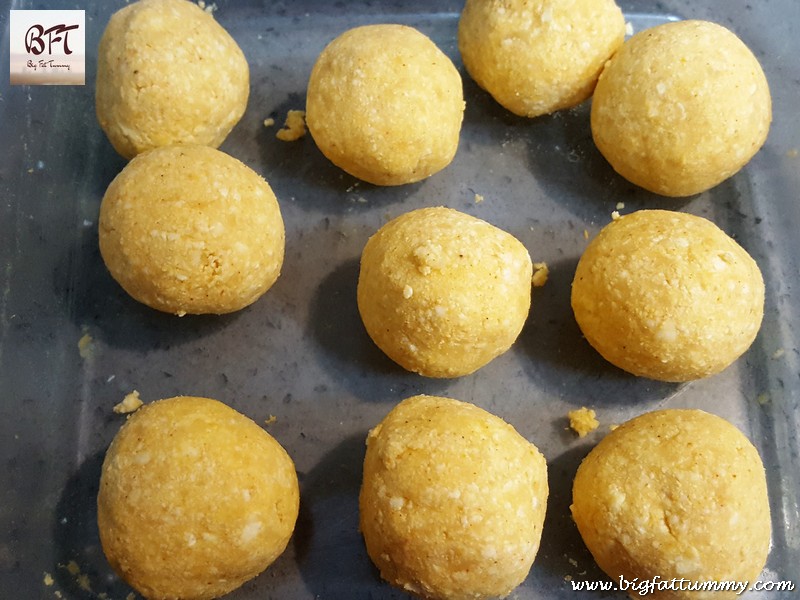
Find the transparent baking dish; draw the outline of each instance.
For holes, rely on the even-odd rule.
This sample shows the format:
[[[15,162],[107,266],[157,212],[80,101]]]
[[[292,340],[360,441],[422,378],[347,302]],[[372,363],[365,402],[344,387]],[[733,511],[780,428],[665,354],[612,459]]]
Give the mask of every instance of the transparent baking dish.
[[[95,499],[103,454],[124,419],[111,408],[135,388],[146,401],[182,394],[216,397],[263,424],[294,458],[301,484],[301,510],[293,540],[276,563],[230,598],[401,598],[405,595],[381,581],[366,554],[357,526],[357,500],[366,433],[401,399],[419,393],[445,395],[475,403],[503,417],[540,448],[548,460],[551,490],[541,549],[530,574],[512,598],[622,598],[624,593],[574,592],[570,581],[607,580],[587,552],[569,515],[572,479],[580,461],[611,425],[658,407],[696,407],[719,414],[739,426],[756,444],[766,466],[773,519],[773,544],[762,579],[800,581],[799,446],[800,357],[798,350],[800,259],[800,119],[796,116],[800,86],[800,3],[790,0],[767,3],[656,1],[622,3],[634,31],[673,18],[709,18],[733,29],[759,57],[771,85],[775,118],[767,144],[741,173],[704,194],[677,200],[651,195],[619,178],[592,145],[588,105],[531,120],[508,114],[464,74],[455,39],[460,2],[227,2],[218,0],[215,15],[241,45],[251,66],[251,96],[246,114],[221,148],[265,176],[278,196],[288,231],[284,272],[273,289],[251,307],[233,315],[178,318],[151,310],[130,299],[107,274],[97,248],[97,216],[104,189],[126,163],[112,149],[95,120],[93,99],[97,41],[111,13],[126,3],[4,2],[0,11],[0,67],[8,65],[8,9],[63,8],[87,10],[86,86],[12,86],[0,79],[0,598],[126,598],[131,590],[112,573],[101,552],[95,520]],[[569,306],[570,282],[586,240],[607,223],[621,201],[623,213],[643,208],[666,208],[706,216],[736,238],[760,264],[768,287],[763,327],[751,349],[723,374],[684,385],[660,383],[627,375],[603,361],[582,339]],[[552,272],[546,286],[534,290],[532,312],[514,348],[471,376],[453,380],[426,379],[399,369],[369,341],[354,305],[358,260],[367,237],[389,218],[415,208],[440,204],[474,214],[514,234]],[[289,109],[303,109],[310,67],[324,44],[348,27],[370,22],[404,22],[428,34],[462,69],[467,106],[459,152],[449,168],[418,184],[385,189],[361,183],[328,163],[308,136],[290,144],[274,138]],[[584,405],[595,409],[602,426],[582,440],[567,428],[566,412]],[[752,593],[747,598],[790,598],[794,593]]]

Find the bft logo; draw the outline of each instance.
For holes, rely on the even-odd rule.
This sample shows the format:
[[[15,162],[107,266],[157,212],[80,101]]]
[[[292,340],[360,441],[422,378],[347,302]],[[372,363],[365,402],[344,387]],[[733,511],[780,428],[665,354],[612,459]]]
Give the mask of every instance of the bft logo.
[[[78,24],[73,25],[59,24],[45,30],[42,25],[36,24],[28,29],[25,36],[25,46],[28,53],[39,56],[47,50],[48,55],[53,55],[53,45],[58,43],[62,44],[64,55],[70,55],[74,52],[68,46],[68,35],[71,30],[80,29]]]
[[[15,85],[26,84],[30,85],[49,84],[83,85],[85,81],[85,10],[11,10],[9,24],[10,36],[10,84]]]

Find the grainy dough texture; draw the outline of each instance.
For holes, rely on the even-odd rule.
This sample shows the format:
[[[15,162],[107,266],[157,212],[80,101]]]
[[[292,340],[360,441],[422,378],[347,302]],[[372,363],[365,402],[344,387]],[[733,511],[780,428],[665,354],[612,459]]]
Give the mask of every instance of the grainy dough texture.
[[[471,373],[506,351],[519,335],[530,309],[532,265],[527,249],[510,234],[484,221],[446,207],[433,207],[408,212],[390,221],[368,240],[362,253],[357,293],[358,307],[367,332],[376,344],[393,360],[407,369],[429,377],[457,377]]]
[[[404,25],[381,24],[357,27],[341,34],[326,47],[315,62],[308,85],[306,118],[308,129],[321,152],[337,166],[358,178],[377,185],[399,185],[421,180],[441,170],[451,162],[457,150],[464,109],[461,77],[450,59],[427,37],[415,29]]]
[[[215,149],[203,146],[169,146],[152,150],[133,159],[111,183],[101,203],[99,223],[99,239],[101,254],[111,274],[132,297],[156,309],[176,314],[226,313],[238,310],[257,300],[278,278],[284,258],[284,226],[277,200],[268,183],[243,163]]]
[[[771,122],[771,102],[768,84],[757,58],[736,35],[722,26],[710,22],[691,20],[664,24],[641,32],[628,40],[603,70],[592,100],[591,125],[594,140],[599,150],[618,173],[630,181],[650,191],[667,196],[687,196],[705,191],[738,172],[755,154],[765,142]]]
[[[625,25],[623,13],[613,0],[467,0],[459,22],[458,38],[461,55],[470,76],[505,108],[520,116],[533,117],[577,105],[591,95],[604,64],[624,41]]]
[[[121,9],[112,16],[99,43],[96,88],[96,111],[99,122],[114,147],[123,157],[130,158],[150,148],[179,143],[191,143],[218,147],[244,113],[249,95],[249,68],[242,51],[230,35],[205,11],[196,4],[185,0],[140,0]]]
[[[572,306],[576,320],[587,340],[608,361],[633,374],[666,381],[687,381],[721,372],[749,348],[760,328],[764,304],[764,283],[758,266],[745,250],[709,220],[689,214],[659,210],[643,210],[618,218],[607,225],[587,247],[578,264],[572,286]]]
[[[103,463],[98,499],[98,524],[103,550],[114,570],[146,598],[197,600],[215,598],[234,590],[266,569],[284,550],[293,532],[299,508],[298,481],[292,460],[278,442],[248,418],[216,400],[192,397],[177,397],[145,405],[129,418],[114,438]]]
[[[770,513],[764,469],[757,450],[741,432],[722,418],[699,410],[670,409],[647,413],[621,425],[603,439],[582,462],[574,479],[572,514],[582,537],[600,567],[616,582],[621,575],[628,581],[685,579],[691,582],[735,582],[756,580],[766,561],[770,540]],[[657,590],[647,597],[667,599],[720,600],[737,598],[736,592],[691,592],[675,590]]]
[[[501,419],[472,404],[434,396],[416,396],[402,401],[368,435],[362,488],[360,494],[360,525],[369,555],[380,571],[382,577],[392,584],[421,597],[441,599],[476,599],[506,596],[526,578],[539,547],[548,494],[546,461],[534,446]]]

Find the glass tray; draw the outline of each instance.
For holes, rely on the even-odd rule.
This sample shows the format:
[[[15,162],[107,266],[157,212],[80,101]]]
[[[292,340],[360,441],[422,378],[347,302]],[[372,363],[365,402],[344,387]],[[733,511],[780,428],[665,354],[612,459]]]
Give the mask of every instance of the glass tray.
[[[459,2],[229,2],[218,0],[216,16],[243,48],[252,69],[248,111],[221,148],[265,176],[278,196],[287,228],[286,260],[279,281],[260,301],[235,315],[178,318],[148,309],[129,298],[109,276],[97,250],[97,214],[104,189],[126,163],[112,149],[93,116],[97,43],[110,14],[125,3],[7,2],[0,4],[0,67],[8,68],[8,8],[66,8],[87,10],[86,86],[12,86],[0,76],[0,578],[0,598],[125,598],[132,591],[112,573],[101,552],[95,521],[97,484],[104,452],[124,419],[111,408],[135,388],[146,401],[183,394],[216,397],[263,424],[285,447],[296,463],[301,489],[300,517],[286,552],[264,573],[229,598],[404,598],[378,577],[357,530],[357,502],[366,433],[401,399],[419,393],[444,395],[475,403],[507,420],[541,449],[549,463],[550,495],[541,549],[530,574],[512,598],[624,598],[623,593],[573,592],[570,580],[607,580],[587,552],[569,515],[572,479],[581,459],[614,424],[658,407],[697,407],[730,419],[754,441],[766,465],[773,518],[773,545],[762,580],[800,580],[800,519],[798,515],[800,360],[798,336],[800,124],[797,114],[800,80],[799,3],[789,0],[768,3],[629,0],[621,4],[634,31],[674,18],[709,18],[735,30],[760,58],[771,85],[775,118],[767,144],[742,172],[708,192],[679,201],[649,194],[618,177],[592,145],[588,105],[531,120],[508,114],[466,76],[456,47]],[[749,352],[718,376],[680,386],[631,377],[603,361],[581,337],[568,302],[575,265],[588,239],[608,223],[619,201],[624,214],[642,208],[666,208],[706,216],[736,238],[760,264],[768,287],[763,328]],[[552,271],[546,286],[534,290],[531,314],[514,348],[471,376],[442,382],[403,372],[373,345],[360,322],[355,301],[358,260],[365,241],[386,220],[412,209],[441,204],[478,216],[512,233]],[[314,59],[329,40],[352,26],[373,22],[398,22],[415,26],[432,38],[462,70],[467,105],[459,151],[450,167],[421,183],[393,188],[376,188],[344,174],[321,155],[310,136],[289,144],[274,137],[288,110],[304,108],[306,84]],[[567,411],[582,406],[594,407],[602,426],[582,440],[567,428]],[[746,597],[775,599],[794,595],[751,593]]]

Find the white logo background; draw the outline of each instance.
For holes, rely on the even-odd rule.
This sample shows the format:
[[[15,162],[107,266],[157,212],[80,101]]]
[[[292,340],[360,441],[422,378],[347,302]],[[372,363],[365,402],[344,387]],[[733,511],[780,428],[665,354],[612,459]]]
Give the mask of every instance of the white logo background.
[[[85,81],[85,10],[11,10],[9,24],[10,56],[10,81],[11,85],[34,84],[84,85]]]

